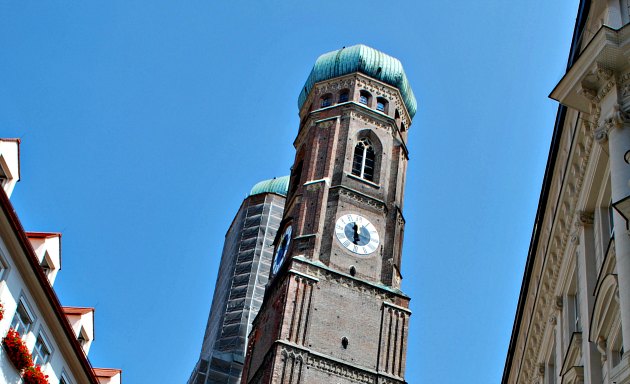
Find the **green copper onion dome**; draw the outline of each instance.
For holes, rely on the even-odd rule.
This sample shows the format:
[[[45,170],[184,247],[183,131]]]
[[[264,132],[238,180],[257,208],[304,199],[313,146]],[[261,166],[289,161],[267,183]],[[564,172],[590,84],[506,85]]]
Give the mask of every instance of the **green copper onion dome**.
[[[364,45],[356,45],[349,47],[323,54],[316,61],[298,99],[298,108],[301,109],[315,83],[356,72],[362,73],[399,89],[410,117],[413,118],[417,109],[417,102],[409,84],[401,63],[399,60],[377,50]]]
[[[249,194],[249,196],[264,193],[274,193],[285,196],[287,195],[289,179],[289,176],[282,176],[284,177],[275,178],[268,180],[261,181],[254,185]]]

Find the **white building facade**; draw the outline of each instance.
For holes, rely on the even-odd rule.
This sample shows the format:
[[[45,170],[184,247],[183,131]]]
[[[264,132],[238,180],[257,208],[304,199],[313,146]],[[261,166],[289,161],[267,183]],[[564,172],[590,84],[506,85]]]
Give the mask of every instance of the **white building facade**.
[[[627,228],[630,210],[630,6],[627,0],[581,0],[566,74],[550,95],[560,103],[516,315],[502,382],[506,384],[525,383],[547,384],[556,383],[630,383],[630,305],[630,233]]]
[[[0,191],[0,302],[4,310],[0,324],[0,336],[3,340],[3,346],[0,350],[0,383],[16,384],[24,382],[25,371],[17,368],[4,339],[11,329],[19,333],[22,341],[32,358],[32,366],[39,366],[49,383],[72,384],[86,383],[105,384],[119,384],[121,380],[121,370],[94,370],[86,357],[94,336],[94,308],[72,307],[62,307],[52,287],[61,266],[61,233],[25,232],[10,202],[9,198],[19,178],[19,140],[0,139],[0,180],[3,191]]]

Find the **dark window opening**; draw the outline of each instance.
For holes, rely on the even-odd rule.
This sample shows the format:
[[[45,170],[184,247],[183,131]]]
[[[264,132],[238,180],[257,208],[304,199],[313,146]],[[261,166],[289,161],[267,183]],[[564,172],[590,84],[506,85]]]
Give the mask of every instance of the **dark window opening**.
[[[366,105],[369,105],[371,97],[370,93],[366,91],[360,91],[360,95],[359,102]]]
[[[388,104],[386,99],[380,97],[378,98],[377,99],[377,103],[376,108],[377,110],[382,112],[387,113],[387,104]]]
[[[327,107],[332,105],[332,95],[328,94],[321,97],[321,106],[322,108]]]
[[[339,96],[339,103],[347,102],[349,99],[349,92],[347,91],[342,91]]]
[[[47,277],[49,273],[50,273],[52,268],[51,269],[50,265],[47,260],[45,256],[40,264],[40,265],[44,272]]]
[[[292,175],[291,176],[291,186],[290,191],[292,195],[297,189],[300,183],[301,176],[303,164],[303,161],[300,161],[293,171]]]
[[[342,347],[345,349],[347,349],[349,341],[348,340],[346,337],[343,337],[342,340]]]

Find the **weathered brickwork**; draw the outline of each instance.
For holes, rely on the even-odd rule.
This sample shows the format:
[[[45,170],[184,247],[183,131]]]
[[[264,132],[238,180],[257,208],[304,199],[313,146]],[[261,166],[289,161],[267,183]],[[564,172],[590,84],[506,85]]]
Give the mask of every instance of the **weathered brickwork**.
[[[404,383],[405,364],[409,321],[409,298],[400,291],[400,265],[405,221],[402,212],[405,178],[408,156],[406,140],[411,118],[397,88],[357,72],[314,84],[300,113],[300,129],[294,143],[296,153],[280,233],[290,226],[292,235],[286,258],[276,275],[271,277],[263,305],[255,322],[250,338],[242,383],[280,383],[285,384],[318,383]],[[370,238],[380,239],[369,251],[358,253],[359,232],[364,224],[353,224],[353,247],[340,241],[337,221],[346,216],[359,217],[359,223],[370,222]],[[359,150],[366,141],[372,153],[368,170],[366,153]],[[280,249],[276,239],[276,253]]]

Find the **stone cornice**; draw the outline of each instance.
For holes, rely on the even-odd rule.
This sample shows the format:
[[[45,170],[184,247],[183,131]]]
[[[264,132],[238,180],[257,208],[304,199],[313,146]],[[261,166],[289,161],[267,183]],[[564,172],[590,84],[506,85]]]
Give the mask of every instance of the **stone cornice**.
[[[280,355],[286,357],[290,356],[305,363],[306,367],[311,367],[328,373],[335,376],[346,378],[358,383],[371,384],[405,384],[403,379],[395,377],[361,366],[313,351],[307,348],[283,340],[279,340],[275,342],[277,343]]]
[[[329,188],[332,190],[337,190],[338,195],[343,195],[348,197],[361,204],[376,211],[381,212],[387,213],[388,211],[387,206],[385,202],[381,200],[368,195],[362,192],[353,189],[343,185],[336,185]]]
[[[403,101],[402,96],[397,88],[369,77],[359,72],[356,72],[351,74],[320,82],[315,84],[310,93],[300,113],[301,121],[305,118],[309,112],[306,108],[314,102],[316,98],[327,93],[338,91],[344,89],[352,89],[355,87],[360,87],[367,90],[372,93],[374,97],[386,97],[392,105],[400,111],[401,115],[401,119],[407,128],[409,128],[412,120]]]
[[[391,303],[396,301],[401,298],[408,301],[410,299],[403,292],[395,288],[364,280],[358,278],[333,269],[320,262],[316,262],[308,259],[302,256],[294,256],[291,260],[302,264],[306,266],[306,274],[315,278],[320,279],[327,276],[334,279],[338,280],[341,285],[354,287],[361,290],[368,292],[372,295],[379,297],[380,299]]]
[[[627,25],[617,31],[604,25],[598,31],[573,65],[550,94],[551,98],[558,101],[562,104],[583,112],[589,112],[592,100],[598,97],[599,88],[609,86],[614,80],[610,71],[625,72],[630,64],[627,60],[630,56],[630,41],[627,37],[630,33],[630,27]]]
[[[558,310],[556,296],[558,278],[567,248],[576,244],[569,241],[574,233],[583,225],[588,225],[589,215],[585,213],[576,214],[580,209],[578,205],[579,198],[584,191],[584,178],[594,143],[592,119],[598,120],[592,114],[588,120],[580,119],[565,122],[565,130],[561,141],[574,140],[570,152],[560,152],[553,173],[553,181],[563,180],[562,184],[552,183],[544,216],[543,225],[538,229],[541,233],[538,245],[533,273],[538,278],[530,280],[526,293],[527,297],[524,316],[517,342],[522,352],[514,357],[514,364],[520,365],[519,381],[528,382],[536,377],[538,364],[538,351],[542,349],[543,335],[540,331],[554,327],[556,323],[547,320],[554,319]]]

